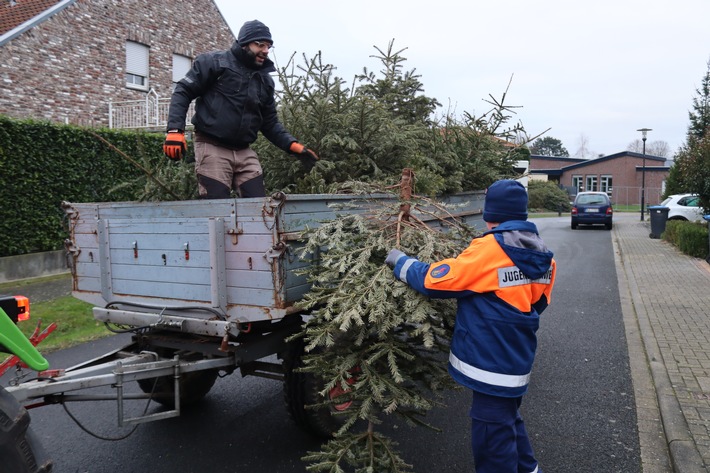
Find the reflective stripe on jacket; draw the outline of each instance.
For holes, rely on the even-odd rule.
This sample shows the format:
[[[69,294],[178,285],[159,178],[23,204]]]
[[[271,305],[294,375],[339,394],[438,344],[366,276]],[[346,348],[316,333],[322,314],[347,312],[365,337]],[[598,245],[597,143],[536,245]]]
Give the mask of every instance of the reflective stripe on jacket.
[[[549,304],[556,271],[556,263],[540,237],[534,224],[522,221],[511,221],[502,224],[473,241],[459,256],[431,264],[421,263],[416,258],[401,257],[394,267],[395,276],[428,297],[458,299],[457,319],[452,340],[448,371],[458,383],[480,392],[501,397],[517,397],[526,393],[537,345],[536,332],[539,326],[539,315]]]

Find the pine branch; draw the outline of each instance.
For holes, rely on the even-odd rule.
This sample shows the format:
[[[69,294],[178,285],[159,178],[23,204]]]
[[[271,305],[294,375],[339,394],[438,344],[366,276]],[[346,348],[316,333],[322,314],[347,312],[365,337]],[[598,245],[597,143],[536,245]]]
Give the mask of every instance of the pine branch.
[[[301,256],[319,253],[319,261],[306,269],[312,288],[300,304],[312,313],[301,334],[308,351],[301,370],[323,377],[322,401],[319,406],[352,401],[354,406],[344,412],[344,423],[334,440],[320,452],[308,454],[309,471],[341,471],[347,467],[357,467],[355,471],[363,471],[370,466],[379,472],[405,472],[409,468],[399,457],[390,441],[376,432],[376,426],[392,415],[398,415],[415,425],[429,426],[422,418],[437,402],[430,398],[433,391],[452,387],[446,368],[446,360],[455,314],[454,302],[447,300],[429,300],[395,279],[384,262],[387,252],[396,245],[409,254],[428,261],[454,256],[468,244],[473,231],[455,220],[452,214],[434,201],[413,197],[405,201],[418,213],[407,220],[401,202],[371,202],[365,213],[345,212],[335,219],[305,233]],[[368,435],[351,432],[360,418],[368,423]],[[333,400],[326,397],[336,385],[346,392]],[[438,223],[446,232],[437,231],[429,226],[432,221]]]
[[[146,176],[157,184],[166,192],[176,200],[180,200],[180,197],[176,194],[166,185],[156,177],[152,171],[143,166],[135,160],[119,149],[107,140],[91,130],[86,131],[91,134],[105,144],[143,172]]]

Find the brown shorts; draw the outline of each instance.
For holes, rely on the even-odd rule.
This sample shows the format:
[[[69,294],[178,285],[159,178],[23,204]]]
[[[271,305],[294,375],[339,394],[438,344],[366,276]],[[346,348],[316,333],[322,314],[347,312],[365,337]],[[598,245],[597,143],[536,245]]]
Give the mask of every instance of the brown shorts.
[[[202,141],[194,141],[196,158],[195,171],[198,176],[203,176],[215,180],[233,190],[237,190],[241,184],[262,175],[263,171],[256,152],[249,148],[236,151],[224,148]],[[199,187],[199,194],[204,197],[208,192],[200,182]]]

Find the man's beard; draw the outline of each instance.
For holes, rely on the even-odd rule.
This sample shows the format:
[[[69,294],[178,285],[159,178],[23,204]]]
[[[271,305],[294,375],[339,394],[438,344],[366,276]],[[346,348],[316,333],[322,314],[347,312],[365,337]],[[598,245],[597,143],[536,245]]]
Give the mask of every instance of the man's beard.
[[[244,54],[245,53],[244,57],[246,58],[249,63],[249,65],[256,68],[264,66],[263,65],[263,61],[262,64],[257,63],[257,54],[247,47],[243,48]]]

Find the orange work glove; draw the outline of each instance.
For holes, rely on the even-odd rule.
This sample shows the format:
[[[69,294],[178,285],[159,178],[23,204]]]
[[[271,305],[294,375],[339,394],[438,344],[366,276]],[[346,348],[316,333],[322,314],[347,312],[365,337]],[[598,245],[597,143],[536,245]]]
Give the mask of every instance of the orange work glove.
[[[307,148],[303,145],[297,142],[293,142],[290,146],[289,150],[301,161],[306,171],[310,171],[316,163],[320,158],[311,150]]]
[[[167,157],[173,160],[181,160],[187,151],[187,143],[185,138],[184,131],[178,130],[169,130],[166,137],[163,147],[164,152]]]

